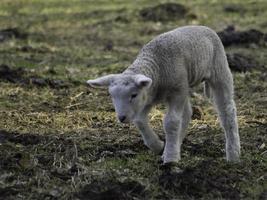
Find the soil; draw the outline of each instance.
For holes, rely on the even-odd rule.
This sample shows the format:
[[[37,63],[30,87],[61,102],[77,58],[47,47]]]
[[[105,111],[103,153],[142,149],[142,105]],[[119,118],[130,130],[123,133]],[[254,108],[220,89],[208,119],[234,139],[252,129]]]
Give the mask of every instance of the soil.
[[[192,118],[191,116],[192,120],[196,119],[200,120],[203,119],[204,115],[203,111],[202,110],[199,106],[192,106]]]
[[[6,40],[14,38],[19,39],[26,39],[28,36],[28,34],[21,31],[20,29],[16,28],[7,28],[9,29],[4,29],[0,30],[0,42],[2,42]]]
[[[153,7],[148,7],[141,10],[140,13],[141,18],[146,21],[167,21],[180,19],[185,17],[188,12],[188,9],[184,6],[182,4],[174,3],[167,3],[163,4],[160,4]]]
[[[266,34],[258,30],[254,29],[250,29],[246,31],[236,31],[234,26],[228,26],[227,28],[222,31],[217,33],[219,36],[224,46],[227,47],[233,45],[242,45],[254,43],[257,44],[261,44],[267,41],[266,38]]]
[[[19,143],[26,146],[27,145],[34,145],[40,143],[42,139],[40,138],[42,137],[32,134],[24,134],[12,133],[2,130],[0,130],[0,143],[12,142],[13,143]]]
[[[243,14],[246,10],[242,5],[236,4],[228,4],[224,6],[223,9],[225,12],[234,13],[241,13]]]
[[[233,71],[238,72],[245,72],[253,70],[251,69],[256,69],[263,68],[263,66],[258,63],[255,59],[245,56],[239,53],[228,53],[227,55],[226,53],[230,69]]]
[[[94,200],[129,200],[140,199],[144,199],[146,195],[146,191],[145,186],[136,181],[130,180],[119,181],[115,179],[110,179],[110,176],[106,177],[102,177],[101,180],[93,180],[91,184],[85,186],[81,190],[76,196],[80,198],[78,199],[87,200],[87,199]]]
[[[189,167],[182,170],[177,173],[174,173],[168,170],[164,171],[163,172],[160,178],[160,184],[167,190],[171,190],[177,192],[178,195],[182,193],[189,198],[196,198],[198,199],[203,198],[203,194],[207,194],[211,191],[215,194],[219,194],[212,197],[215,198],[240,199],[240,192],[237,188],[231,187],[232,184],[241,179],[244,174],[237,174],[229,172],[226,170],[221,171],[220,174],[216,173],[216,168],[220,165],[218,162],[211,160],[206,160],[193,167]],[[240,168],[238,165],[235,167]]]
[[[32,85],[41,87],[45,87],[45,86],[53,88],[63,88],[68,87],[68,83],[67,83],[64,81],[56,79],[44,78],[42,78],[28,71],[27,71],[23,68],[12,68],[4,64],[3,64],[1,65],[0,66],[0,81],[8,81],[8,82],[20,84],[25,85]]]

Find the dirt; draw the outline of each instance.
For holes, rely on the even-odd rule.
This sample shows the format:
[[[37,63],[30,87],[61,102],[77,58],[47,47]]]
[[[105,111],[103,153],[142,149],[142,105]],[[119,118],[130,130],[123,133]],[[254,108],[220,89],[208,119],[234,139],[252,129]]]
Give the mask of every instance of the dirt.
[[[0,155],[0,170],[6,170],[15,169],[20,171],[25,169],[29,170],[34,166],[32,165],[34,161],[33,156],[34,156],[39,165],[45,168],[49,167],[53,162],[53,154],[61,153],[60,154],[70,153],[70,146],[73,146],[73,142],[71,140],[61,137],[56,136],[51,134],[49,135],[42,135],[30,133],[26,133],[22,134],[15,132],[8,132],[4,130],[0,130],[0,142],[2,151],[7,153]],[[48,145],[50,148],[48,154],[35,154],[39,151],[43,152]],[[39,149],[35,149],[36,146]],[[31,152],[34,150],[36,152]],[[51,168],[52,172],[54,170]],[[68,173],[65,171],[66,175]],[[68,170],[72,170],[71,168]]]
[[[224,46],[227,47],[233,45],[244,45],[253,43],[256,44],[262,44],[267,41],[266,39],[267,39],[266,34],[260,31],[255,29],[251,29],[244,31],[236,31],[234,26],[231,25],[222,31],[217,33],[219,36]]]
[[[215,145],[216,141],[214,139],[210,138],[204,139],[201,141],[196,141],[198,142],[191,141],[185,138],[184,143],[183,141],[183,146],[182,148],[187,151],[190,156],[204,156],[208,158],[217,157],[224,157],[223,146],[221,146]],[[218,142],[223,144],[224,141],[223,141]]]
[[[104,45],[104,46],[103,50],[105,51],[109,51],[113,50],[114,45],[112,41],[107,41]]]
[[[227,55],[226,53],[230,69],[233,71],[238,72],[245,72],[250,71],[254,69],[260,69],[264,67],[265,66],[260,65],[256,60],[250,57],[245,56],[239,53],[228,53]]]
[[[201,107],[197,106],[192,106],[192,115],[191,119],[193,120],[196,119],[200,120],[203,119],[204,115],[203,111],[202,111]]]
[[[2,130],[0,130],[0,143],[12,142],[13,143],[19,143],[23,145],[33,145],[37,144],[41,142],[41,137],[33,134],[26,134],[12,133]]]
[[[18,80],[20,80],[25,72],[26,71],[22,68],[12,69],[8,66],[3,64],[1,65],[0,66],[0,79],[2,80],[6,80],[10,82],[14,82],[12,83],[18,82]]]
[[[243,14],[246,10],[242,5],[238,4],[226,4],[228,5],[224,5],[223,9],[225,12],[234,13],[241,13]]]
[[[133,157],[138,154],[131,147],[137,147],[134,144],[130,147],[125,146],[117,145],[109,146],[97,150],[99,151],[96,154],[96,156],[97,160],[110,157],[126,158]],[[139,144],[139,146],[143,146],[143,144]],[[141,149],[145,149],[143,148],[139,148],[139,150]]]
[[[92,200],[128,200],[141,199],[145,199],[146,193],[147,192],[145,186],[138,182],[137,181],[129,180],[119,181],[115,179],[117,178],[110,179],[110,176],[106,177],[102,177],[101,180],[93,180],[91,184],[84,186],[81,190],[76,196],[83,200],[89,199]]]
[[[7,28],[9,29],[4,29],[0,30],[0,42],[6,41],[6,40],[14,38],[19,39],[26,39],[28,36],[28,34],[24,32],[23,33],[20,29],[16,28]]]
[[[160,4],[153,7],[148,7],[141,10],[139,14],[140,14],[141,18],[146,21],[168,21],[175,20],[183,18],[185,18],[186,14],[188,14],[188,9],[184,6],[182,4],[174,3],[166,3],[164,4]]]
[[[1,65],[0,66],[0,81],[7,81],[13,83],[24,85],[32,85],[41,87],[45,87],[45,86],[53,88],[64,88],[68,87],[69,84],[62,80],[46,78],[42,78],[30,72],[25,70],[25,68],[12,68],[7,65],[3,64]]]
[[[241,199],[241,198],[239,189],[232,186],[235,182],[240,181],[247,172],[240,173],[241,165],[237,165],[235,166],[237,169],[231,172],[226,169],[222,170],[219,173],[216,169],[221,164],[216,161],[210,160],[206,160],[201,162],[197,165],[192,167],[188,167],[177,173],[173,173],[168,170],[163,171],[160,180],[160,184],[168,191],[175,191],[179,195],[183,194],[186,198],[194,198],[198,199],[203,198],[203,194],[207,194],[212,191],[214,193],[213,198]],[[227,164],[225,167],[227,168]]]
[[[40,135],[28,133],[22,134],[0,130],[0,145],[2,154],[0,156],[0,169],[7,178],[4,178],[6,182],[12,182],[15,175],[14,172],[23,173],[19,175],[25,177],[32,173],[37,173],[39,168],[48,172],[50,176],[63,181],[71,181],[71,179],[83,170],[78,160],[74,157],[77,151],[80,155],[83,152],[87,154],[90,150],[85,151],[78,147],[78,149],[72,149],[74,137],[70,136],[69,139],[54,134],[44,135]],[[96,176],[90,175],[91,183],[83,186],[74,195],[80,199],[142,199],[147,195],[147,190],[144,184],[133,179],[119,179],[115,173],[111,174],[102,173]],[[124,146],[120,147],[110,145],[110,148],[106,147],[99,151],[95,156],[99,159],[107,158],[107,151],[115,151],[111,157],[123,158],[125,159],[135,155],[136,153]],[[3,186],[0,185],[1,197],[6,199],[23,191],[23,190],[18,181],[14,187]],[[67,156],[69,160],[62,160],[62,163],[71,161],[68,165],[68,167],[56,167],[54,163],[55,156],[63,157]],[[60,191],[52,189],[47,191],[44,189],[42,196],[57,197]],[[10,175],[6,174],[7,171],[13,172]],[[95,157],[92,154],[91,157]]]

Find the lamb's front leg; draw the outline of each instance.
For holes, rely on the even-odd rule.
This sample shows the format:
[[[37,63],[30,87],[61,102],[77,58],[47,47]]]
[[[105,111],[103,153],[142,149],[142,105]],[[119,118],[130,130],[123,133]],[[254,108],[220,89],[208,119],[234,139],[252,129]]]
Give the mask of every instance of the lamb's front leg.
[[[184,137],[184,133],[182,133],[183,129],[182,118],[184,107],[186,101],[182,101],[179,103],[180,102],[174,104],[172,103],[170,104],[166,115],[165,115],[163,123],[166,136],[166,142],[163,154],[163,160],[164,164],[167,163],[174,162],[178,162],[181,158],[180,152],[182,141]],[[184,126],[186,126],[183,128],[186,128],[189,121],[189,119]]]
[[[155,153],[157,154],[161,154],[163,151],[164,146],[164,142],[159,139],[159,138],[150,127],[148,121],[148,116],[147,118],[148,111],[143,111],[134,121],[134,123],[139,130],[141,134],[144,141],[145,145]]]

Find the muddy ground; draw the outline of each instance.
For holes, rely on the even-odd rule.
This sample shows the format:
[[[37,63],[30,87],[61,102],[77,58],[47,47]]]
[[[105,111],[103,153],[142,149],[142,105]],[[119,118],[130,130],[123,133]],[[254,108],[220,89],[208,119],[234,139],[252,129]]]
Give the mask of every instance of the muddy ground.
[[[41,1],[16,1],[2,0],[0,10],[0,199],[145,199],[267,199],[266,173],[267,169],[267,94],[267,46],[267,3],[263,1],[204,1],[179,1],[179,3],[163,1],[114,1],[91,2],[70,0],[64,2],[59,0]],[[136,129],[131,125],[122,125],[117,122],[112,104],[107,91],[90,89],[85,84],[86,80],[110,73],[119,73],[132,62],[142,46],[156,35],[179,26],[197,24],[209,26],[217,32],[226,48],[227,56],[235,80],[235,97],[238,113],[242,152],[240,163],[234,164],[225,162],[224,137],[215,112],[210,102],[202,96],[202,87],[194,88],[191,99],[194,112],[187,136],[182,147],[182,159],[176,166],[162,166],[160,156],[155,155],[146,148]],[[151,112],[151,124],[159,136],[164,139],[161,120],[164,114],[164,107],[160,105]],[[178,170],[171,172],[170,168]]]

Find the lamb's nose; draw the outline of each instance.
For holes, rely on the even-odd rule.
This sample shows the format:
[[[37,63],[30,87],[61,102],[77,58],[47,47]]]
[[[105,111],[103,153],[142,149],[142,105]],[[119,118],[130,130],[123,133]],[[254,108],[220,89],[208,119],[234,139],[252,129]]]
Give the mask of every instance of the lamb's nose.
[[[118,117],[120,122],[124,122],[126,118],[127,117],[123,115]]]

